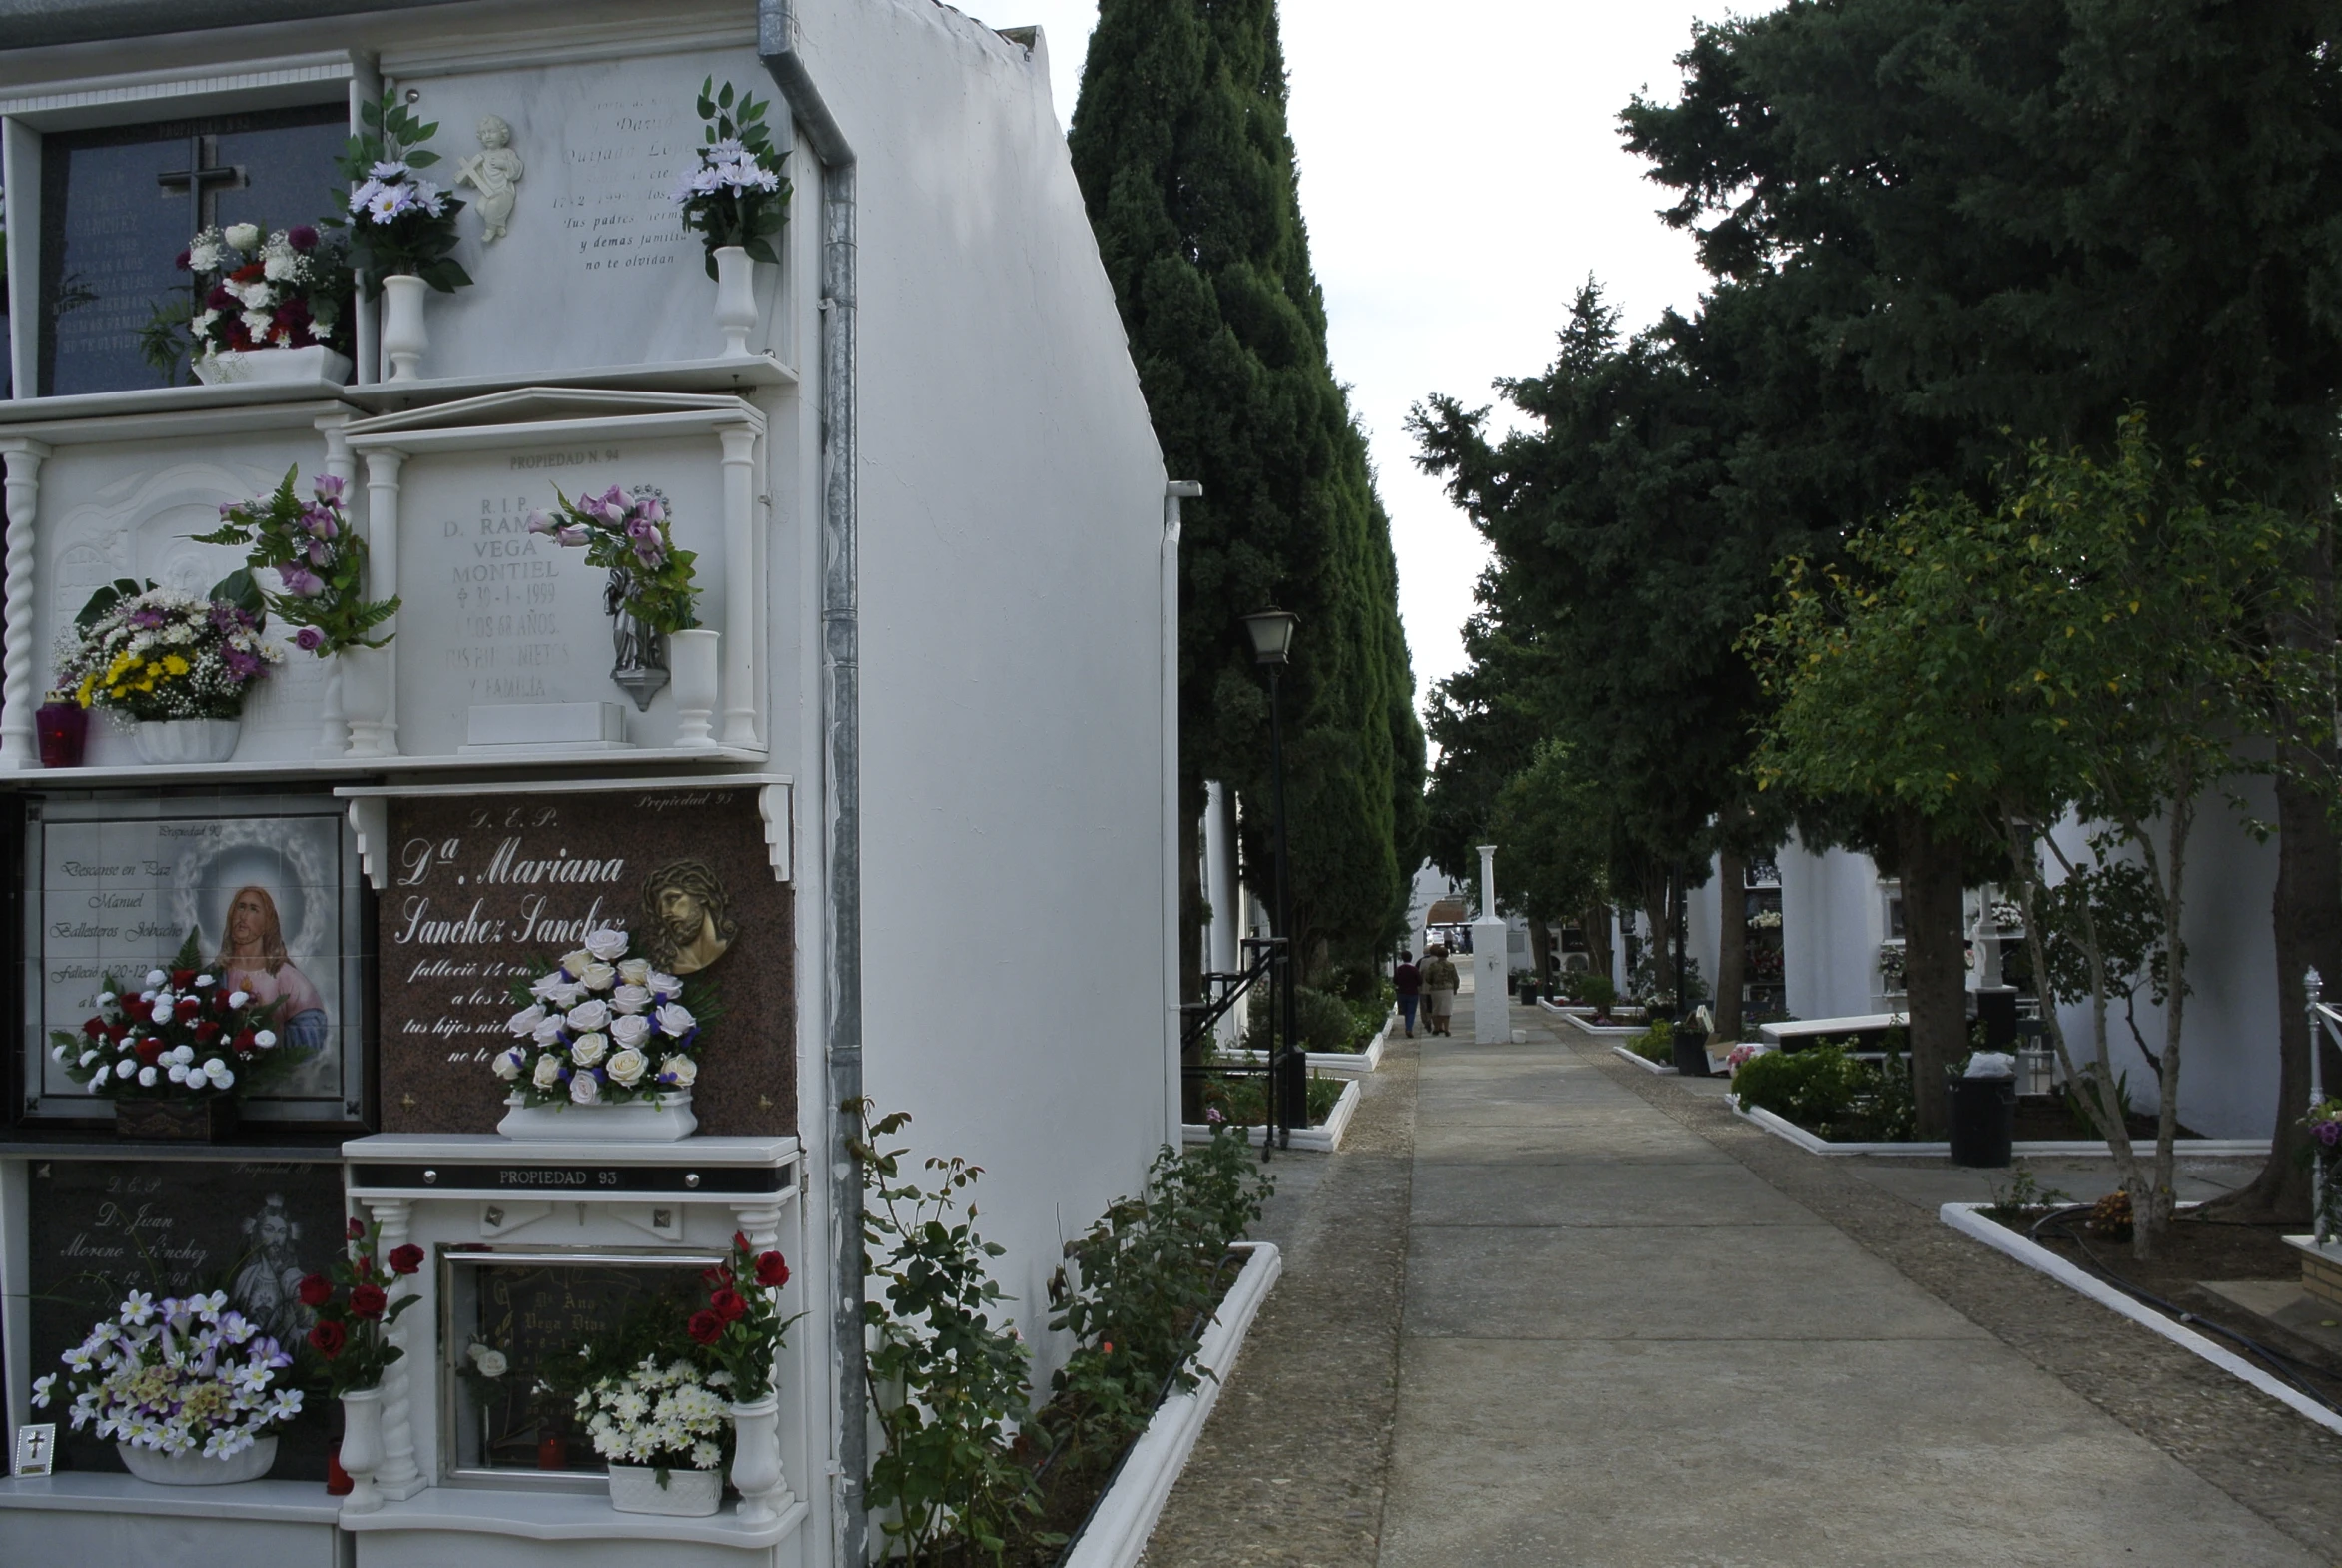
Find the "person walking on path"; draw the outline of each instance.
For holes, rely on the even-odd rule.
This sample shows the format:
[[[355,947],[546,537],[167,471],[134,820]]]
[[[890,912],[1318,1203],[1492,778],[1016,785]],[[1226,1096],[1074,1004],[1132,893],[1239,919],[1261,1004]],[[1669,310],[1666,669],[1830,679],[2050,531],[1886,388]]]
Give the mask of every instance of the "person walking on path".
[[[1449,960],[1444,946],[1436,945],[1430,947],[1419,973],[1420,983],[1426,999],[1428,1033],[1435,1036],[1449,1036],[1454,1002],[1460,983],[1458,972]]]
[[[1410,952],[1402,952],[1393,974],[1397,1005],[1403,1021],[1406,1038],[1414,1038],[1421,987],[1420,971],[1414,963]]]

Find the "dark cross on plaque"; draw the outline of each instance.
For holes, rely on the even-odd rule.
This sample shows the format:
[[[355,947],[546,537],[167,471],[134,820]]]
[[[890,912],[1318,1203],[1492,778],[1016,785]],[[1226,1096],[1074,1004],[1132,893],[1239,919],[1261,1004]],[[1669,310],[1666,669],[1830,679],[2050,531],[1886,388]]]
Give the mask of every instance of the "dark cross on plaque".
[[[158,185],[166,190],[187,192],[191,201],[192,219],[188,232],[193,235],[208,227],[216,210],[216,191],[240,187],[244,182],[243,171],[234,165],[214,166],[211,161],[217,157],[217,136],[197,135],[189,138],[188,167],[158,174]]]

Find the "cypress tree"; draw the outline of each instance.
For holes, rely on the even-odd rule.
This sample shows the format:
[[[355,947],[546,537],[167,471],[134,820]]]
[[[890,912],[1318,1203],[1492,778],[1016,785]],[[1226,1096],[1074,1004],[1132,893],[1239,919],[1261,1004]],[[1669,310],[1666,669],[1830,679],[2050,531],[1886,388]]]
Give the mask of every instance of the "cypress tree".
[[[1103,0],[1070,137],[1072,158],[1171,474],[1201,481],[1203,498],[1185,506],[1179,570],[1182,865],[1192,878],[1204,779],[1228,780],[1248,806],[1241,834],[1249,865],[1265,867],[1270,814],[1267,695],[1240,617],[1271,602],[1300,616],[1293,663],[1282,678],[1293,919],[1301,959],[1312,977],[1363,965],[1402,929],[1408,881],[1421,852],[1424,745],[1398,607],[1395,557],[1362,437],[1328,362],[1324,305],[1311,268],[1285,114],[1286,86],[1273,0]],[[1198,964],[1192,918],[1185,923],[1188,996]]]

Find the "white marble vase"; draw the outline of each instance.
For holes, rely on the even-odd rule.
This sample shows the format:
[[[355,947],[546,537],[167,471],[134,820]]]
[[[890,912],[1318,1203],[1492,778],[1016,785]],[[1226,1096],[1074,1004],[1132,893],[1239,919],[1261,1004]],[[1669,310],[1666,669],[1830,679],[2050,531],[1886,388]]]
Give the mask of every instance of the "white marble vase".
[[[194,374],[205,385],[311,382],[347,385],[353,368],[350,359],[320,344],[297,348],[277,348],[249,351],[225,351],[200,357],[193,362]]]
[[[384,1499],[374,1477],[385,1462],[387,1452],[383,1434],[383,1391],[379,1388],[350,1391],[341,1396],[344,1430],[338,1462],[351,1479],[354,1487],[343,1506],[346,1512],[363,1513],[380,1509]]]
[[[713,253],[717,269],[716,322],[724,336],[722,355],[726,358],[747,356],[750,352],[747,339],[758,323],[759,313],[754,294],[754,262],[742,246],[718,247]]]
[[[674,743],[681,747],[711,746],[716,740],[710,723],[719,697],[720,633],[706,628],[675,632],[668,638],[672,680],[671,691],[676,707],[677,729]]]
[[[697,1125],[689,1091],[683,1089],[627,1102],[582,1105],[567,1102],[531,1107],[519,1091],[506,1098],[507,1112],[497,1125],[498,1134],[516,1141],[661,1143],[678,1142],[691,1136]]]
[[[389,382],[418,380],[421,356],[429,344],[423,304],[429,286],[420,278],[412,275],[392,275],[383,279],[382,347],[391,366]]]
[[[189,1487],[234,1484],[263,1479],[274,1465],[279,1439],[268,1435],[229,1459],[207,1458],[200,1452],[169,1454],[127,1443],[117,1443],[117,1453],[135,1478],[154,1484]]]
[[[760,1399],[728,1407],[735,1431],[735,1452],[730,1474],[731,1486],[740,1493],[739,1523],[751,1527],[774,1523],[794,1499],[786,1481],[779,1456],[777,1395],[769,1392]]]
[[[666,1472],[668,1485],[658,1484],[658,1471],[650,1466],[609,1465],[610,1502],[613,1510],[630,1513],[693,1517],[713,1516],[721,1502],[722,1478],[721,1471],[672,1468]]]
[[[234,756],[240,736],[240,720],[183,719],[137,722],[133,737],[143,763],[173,765],[226,762]]]
[[[344,721],[348,726],[350,738],[349,756],[382,756],[395,754],[394,730],[390,720],[391,664],[390,649],[350,645],[336,655],[342,678],[341,691]]]

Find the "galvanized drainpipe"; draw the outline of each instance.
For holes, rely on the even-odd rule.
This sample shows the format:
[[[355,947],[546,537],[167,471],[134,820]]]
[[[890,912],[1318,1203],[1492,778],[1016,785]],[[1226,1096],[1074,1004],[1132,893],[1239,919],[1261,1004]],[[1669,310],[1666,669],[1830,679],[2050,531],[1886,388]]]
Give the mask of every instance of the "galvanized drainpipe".
[[[867,1383],[864,1357],[862,1172],[848,1149],[861,1130],[852,1108],[863,1096],[860,893],[856,403],[856,159],[798,52],[793,0],[758,0],[759,56],[822,164],[821,392],[823,483],[820,607],[822,642],[821,705],[826,922],[827,1031],[828,1214],[833,1298],[831,1323],[838,1473],[834,1491],[834,1561],[842,1568],[862,1568],[869,1561],[866,1489],[868,1454]]]
[[[1163,914],[1164,918],[1163,969],[1166,1100],[1164,1142],[1174,1150],[1179,1145],[1182,1114],[1184,1016],[1181,1011],[1181,945],[1187,936],[1181,925],[1178,669],[1178,552],[1182,526],[1181,501],[1202,496],[1202,484],[1191,480],[1170,480],[1165,491],[1165,529],[1160,558],[1160,706],[1162,745]]]

